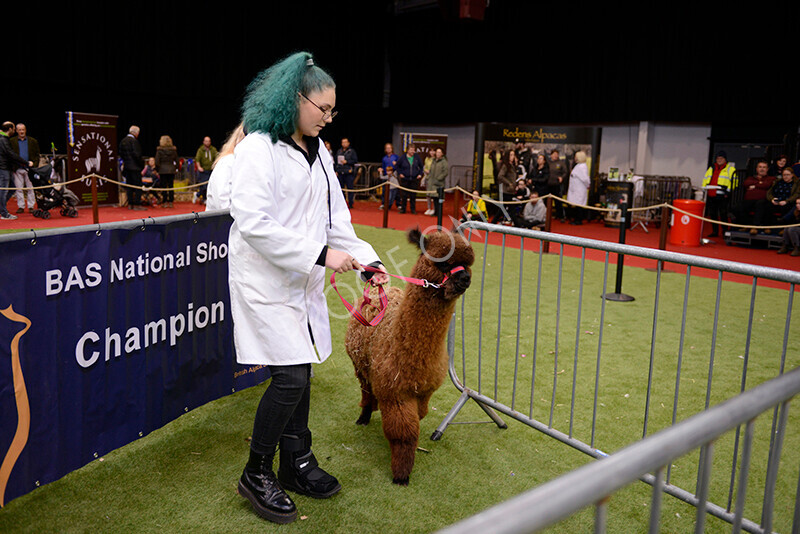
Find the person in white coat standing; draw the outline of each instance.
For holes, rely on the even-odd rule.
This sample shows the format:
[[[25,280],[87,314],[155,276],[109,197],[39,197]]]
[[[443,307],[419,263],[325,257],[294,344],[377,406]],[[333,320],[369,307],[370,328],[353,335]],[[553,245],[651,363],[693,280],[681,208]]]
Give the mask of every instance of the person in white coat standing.
[[[582,151],[578,151],[575,155],[575,160],[576,164],[570,175],[567,197],[567,201],[571,204],[570,209],[572,213],[572,220],[569,224],[581,225],[584,217],[584,206],[588,205],[588,190],[591,184],[591,180],[586,162],[587,158],[586,153]]]
[[[238,363],[268,365],[272,378],[257,408],[250,448],[250,456],[238,485],[239,493],[250,501],[258,516],[283,524],[296,520],[297,508],[284,489],[319,498],[328,498],[342,489],[337,479],[320,468],[311,450],[311,432],[308,428],[311,364],[323,362],[331,353],[332,347],[326,300],[323,294],[325,267],[339,273],[360,269],[362,264],[383,268],[374,249],[356,236],[333,166],[333,159],[318,137],[321,130],[335,118],[336,84],[326,72],[314,64],[311,54],[299,51],[260,73],[248,87],[243,107],[243,120],[246,137],[236,146],[232,173],[230,213],[233,219],[229,239],[229,282],[237,359]],[[273,473],[273,458],[279,445],[280,455],[278,474]],[[389,279],[387,274],[377,273],[373,280],[384,285]]]
[[[244,137],[244,128],[241,122],[231,133],[225,142],[217,158],[212,165],[212,171],[208,181],[206,195],[206,211],[213,210],[226,209],[230,208],[230,200],[234,155],[234,150],[236,146]]]

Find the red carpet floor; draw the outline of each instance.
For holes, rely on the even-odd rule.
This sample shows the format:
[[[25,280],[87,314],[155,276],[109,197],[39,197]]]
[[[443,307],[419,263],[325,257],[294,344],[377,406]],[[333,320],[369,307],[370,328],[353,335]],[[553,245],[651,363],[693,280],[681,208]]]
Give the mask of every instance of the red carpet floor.
[[[714,238],[712,243],[694,247],[667,245],[667,250],[688,254],[791,270],[800,270],[800,258],[787,255],[778,255],[774,249],[726,245],[723,238]],[[15,221],[0,221],[0,230],[11,229],[22,230],[52,228],[93,224],[91,208],[80,208],[76,219],[64,217],[56,210],[52,210],[50,219],[44,220],[27,213],[20,214]],[[99,211],[100,222],[135,220],[204,211],[203,205],[187,203],[175,203],[175,207],[170,209],[158,207],[139,211],[116,207],[102,207]],[[578,226],[561,223],[554,219],[551,232],[606,241],[619,242],[619,229],[605,226],[602,222],[592,222]],[[387,227],[404,231],[417,225],[423,230],[436,225],[435,217],[423,215],[424,203],[419,201],[417,214],[400,214],[395,209],[390,210]],[[378,227],[383,225],[383,211],[378,209],[379,203],[368,201],[357,201],[351,213],[353,223]],[[646,233],[640,226],[626,232],[626,244],[658,249],[659,229],[651,224]],[[625,265],[653,268],[653,261],[626,257]],[[566,247],[565,254],[575,257],[581,253],[576,247]],[[589,259],[604,259],[604,254],[592,251],[586,254]],[[448,200],[445,204],[445,214],[453,214],[453,203]],[[684,267],[667,265],[665,269],[686,272]],[[746,277],[734,276],[729,279],[750,283]],[[538,249],[538,243],[530,241],[526,246],[534,250]],[[7,205],[13,214],[16,210],[15,200]],[[508,246],[518,246],[518,241],[508,240]],[[551,252],[558,252],[558,245],[551,247]],[[703,276],[701,269],[692,272]],[[444,226],[450,228],[451,224],[445,221]],[[612,263],[616,261],[615,255],[611,256]],[[783,284],[776,287],[787,287]],[[712,277],[717,275],[709,272]]]

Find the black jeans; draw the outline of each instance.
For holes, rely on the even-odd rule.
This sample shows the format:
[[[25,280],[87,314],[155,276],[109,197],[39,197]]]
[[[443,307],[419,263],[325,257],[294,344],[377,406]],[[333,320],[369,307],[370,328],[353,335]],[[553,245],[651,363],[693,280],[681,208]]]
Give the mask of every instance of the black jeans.
[[[2,189],[0,192],[0,215],[5,216],[10,215],[7,209],[7,202],[9,197],[8,195],[9,191]],[[0,188],[7,188],[11,181],[11,171],[3,169],[0,169]]]
[[[346,189],[349,191],[343,193],[347,202],[349,208],[353,208],[355,196],[354,187],[355,179],[355,175],[352,171],[350,172],[343,172],[340,174],[338,174],[338,178],[340,185],[341,189]]]
[[[508,204],[500,204],[496,206],[496,211],[490,222],[493,224],[497,224],[501,219],[506,220],[511,220],[512,212],[520,205]],[[503,192],[499,200],[502,202],[510,202],[515,200],[512,194]]]
[[[206,199],[208,183],[212,171],[208,170],[204,171],[198,172],[197,183],[204,183],[206,184],[195,190],[200,198]]]
[[[126,184],[136,187],[126,188],[127,197],[129,206],[141,205],[141,198],[142,190],[138,188],[142,186],[142,181],[141,170],[137,171],[136,170],[132,171],[124,170],[123,174],[125,178]]]
[[[400,198],[398,208],[402,211],[409,209],[411,213],[416,213],[416,193],[403,190],[399,191]],[[400,184],[403,188],[416,190],[418,184],[417,180],[413,179],[404,178],[400,180]]]
[[[714,220],[719,221],[720,224],[715,223],[711,223],[712,231],[713,234],[724,233],[728,222],[728,200],[726,196],[715,195],[717,196],[707,196],[706,203],[705,217]]]
[[[269,366],[271,381],[260,401],[256,414],[250,448],[257,454],[274,454],[280,438],[284,434],[299,435],[308,430],[308,419],[310,404],[310,380],[311,364],[301,364],[282,366]]]
[[[174,182],[175,174],[161,174],[159,181],[159,187],[164,188],[169,188],[170,190],[163,192],[163,202],[167,202],[174,203],[174,190],[171,189],[174,187]]]

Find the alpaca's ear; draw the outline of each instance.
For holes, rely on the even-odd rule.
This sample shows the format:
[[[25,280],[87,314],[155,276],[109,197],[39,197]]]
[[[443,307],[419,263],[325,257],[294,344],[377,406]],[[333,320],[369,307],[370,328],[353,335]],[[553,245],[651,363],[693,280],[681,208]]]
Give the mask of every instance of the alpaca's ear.
[[[420,229],[417,227],[409,230],[407,234],[408,240],[410,243],[422,249],[424,245],[425,238]]]

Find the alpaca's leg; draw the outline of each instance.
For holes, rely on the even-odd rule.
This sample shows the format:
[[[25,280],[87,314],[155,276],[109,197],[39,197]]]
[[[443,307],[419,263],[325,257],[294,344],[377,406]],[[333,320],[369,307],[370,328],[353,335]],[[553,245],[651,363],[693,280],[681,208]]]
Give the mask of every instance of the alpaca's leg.
[[[365,376],[359,373],[356,373],[361,386],[362,398],[359,405],[362,409],[361,413],[355,424],[366,425],[370,422],[372,412],[376,406],[377,402],[372,392],[371,385]]]
[[[391,454],[391,467],[393,475],[393,483],[401,485],[408,485],[409,479],[414,463],[419,434],[419,424],[417,400],[412,398],[399,402],[381,403],[382,419],[384,434],[390,444]]]
[[[370,391],[364,389],[362,385],[362,399],[359,405],[362,409],[361,413],[355,424],[360,425],[367,425],[371,419],[371,415],[376,404],[374,397]]]
[[[418,415],[420,421],[427,415],[429,407],[429,401],[431,397],[432,393],[423,395],[419,398],[418,403]]]

